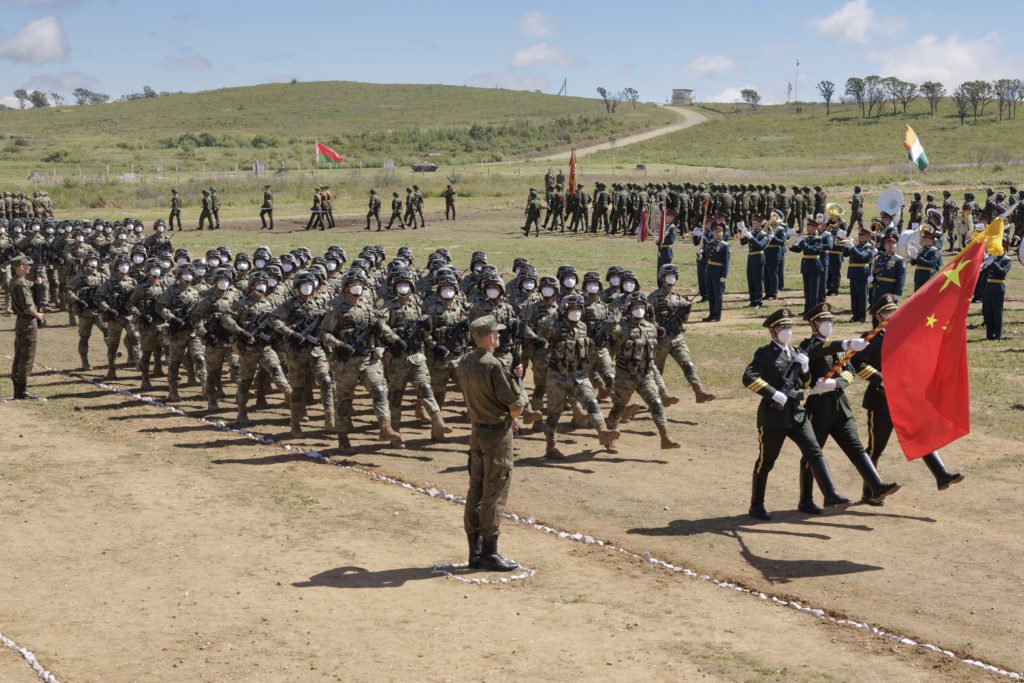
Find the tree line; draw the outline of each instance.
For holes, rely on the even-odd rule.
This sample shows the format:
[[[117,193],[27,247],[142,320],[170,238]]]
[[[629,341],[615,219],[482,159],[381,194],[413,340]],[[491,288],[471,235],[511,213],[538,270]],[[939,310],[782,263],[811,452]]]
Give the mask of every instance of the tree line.
[[[17,101],[20,109],[25,109],[27,105],[31,104],[33,108],[44,108],[52,106],[62,106],[66,103],[64,96],[57,92],[46,93],[38,90],[28,90],[20,87],[12,92]],[[84,106],[105,103],[111,101],[111,96],[80,87],[75,89],[71,93],[77,105]],[[142,92],[122,94],[116,101],[128,101],[153,98],[173,94],[165,91],[157,92],[148,85],[143,87]]]

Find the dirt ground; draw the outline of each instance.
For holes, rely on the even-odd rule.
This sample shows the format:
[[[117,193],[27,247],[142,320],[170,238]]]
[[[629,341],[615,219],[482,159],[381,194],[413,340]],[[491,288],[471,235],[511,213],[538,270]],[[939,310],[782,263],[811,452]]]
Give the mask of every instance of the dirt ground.
[[[470,585],[430,572],[434,564],[464,561],[461,507],[245,439],[58,373],[41,373],[31,383],[49,401],[0,403],[0,583],[0,632],[33,651],[62,681],[249,680],[564,678],[760,680],[967,680],[989,676],[966,664],[797,613],[745,594],[660,569],[620,552],[560,540],[522,525],[504,524],[501,550],[538,573],[508,585]],[[966,482],[940,493],[922,463],[906,463],[894,442],[880,468],[905,486],[881,508],[858,506],[812,519],[796,513],[797,453],[786,446],[768,487],[769,524],[747,519],[750,470],[756,456],[755,399],[738,382],[740,358],[761,342],[746,312],[732,308],[718,326],[690,326],[691,348],[715,402],[696,406],[675,367],[665,377],[683,401],[668,409],[671,431],[685,447],[661,452],[647,412],[625,426],[618,454],[602,452],[590,430],[572,430],[559,437],[566,461],[546,461],[539,431],[520,439],[509,511],[750,588],[819,608],[1013,671],[1024,671],[1020,617],[1024,594],[1020,475],[1024,460],[1019,440],[982,427],[942,452],[949,465],[967,472]],[[309,437],[294,444],[373,472],[463,494],[467,432],[460,403],[448,407],[447,418],[456,429],[449,444],[434,444],[407,406],[402,428],[408,447],[397,450],[377,443],[368,404],[359,399],[355,455],[346,461],[332,453],[333,441],[315,432],[320,413],[314,408]],[[56,313],[41,336],[38,363],[73,370],[76,335]],[[273,394],[270,409],[255,413],[253,431],[278,438],[288,430],[286,409]],[[858,498],[857,475],[834,446],[825,448],[841,491]],[[0,680],[32,680],[32,673],[13,652],[0,649]],[[0,316],[0,353],[10,353],[12,318]],[[205,405],[194,386],[180,408],[196,415]],[[118,387],[137,389],[138,373],[122,369]],[[741,344],[743,353],[713,355],[710,347]],[[212,419],[230,420],[234,413],[230,397]],[[979,411],[1005,409],[977,395]],[[98,335],[92,341],[93,362],[104,359]],[[103,369],[78,375],[99,379]]]

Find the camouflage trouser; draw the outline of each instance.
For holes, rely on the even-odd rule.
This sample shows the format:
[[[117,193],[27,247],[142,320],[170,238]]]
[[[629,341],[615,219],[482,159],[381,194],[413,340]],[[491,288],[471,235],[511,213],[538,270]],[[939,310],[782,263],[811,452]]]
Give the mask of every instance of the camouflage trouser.
[[[62,296],[60,278],[60,270],[58,266],[54,265],[47,265],[46,270],[46,276],[49,299],[50,303],[54,304],[58,298],[62,305],[66,305]]]
[[[374,413],[377,418],[392,419],[388,402],[388,387],[381,361],[372,353],[369,357],[355,356],[343,362],[339,359],[331,359],[330,368],[336,394],[335,402],[336,408],[336,425],[339,433],[345,434],[353,430],[352,417],[352,406],[356,386],[361,383],[370,394]]]
[[[287,379],[292,389],[291,402],[293,409],[297,404],[304,410],[307,385],[313,381],[320,382],[321,402],[325,415],[335,411],[335,387],[331,377],[331,371],[324,352],[319,346],[309,348],[289,348],[286,354],[287,366]]]
[[[116,360],[118,348],[121,342],[122,331],[125,336],[125,345],[131,358],[137,358],[141,347],[140,336],[132,322],[122,317],[116,319],[108,323],[107,332],[107,356],[109,365],[113,365]]]
[[[659,391],[657,369],[651,364],[645,371],[631,372],[622,366],[617,367],[614,385],[612,391],[613,406],[607,421],[609,429],[614,429],[617,425],[619,419],[634,393],[638,393],[650,409],[655,424],[662,428],[666,426],[667,422]]]
[[[532,373],[533,383],[532,402],[534,409],[541,410],[544,402],[549,365],[549,359],[547,351],[542,349],[537,349],[533,355]]]
[[[88,309],[78,316],[77,323],[79,336],[78,349],[79,355],[84,358],[88,355],[89,347],[89,342],[92,332],[94,326],[100,329],[102,334],[106,335],[106,323],[97,315],[95,311]]]
[[[9,288],[10,284],[10,269],[7,263],[0,264],[0,287],[2,290],[4,297],[4,311],[10,311],[11,307],[10,292]]]
[[[691,386],[696,386],[701,383],[687,346],[684,334],[681,333],[670,339],[662,338],[656,348],[655,363],[660,375],[663,374],[667,358],[671,356],[683,370],[684,375]]]
[[[601,381],[609,391],[614,382],[615,374],[615,367],[608,348],[602,347],[595,350],[587,360],[587,370],[589,376]]]
[[[161,329],[156,325],[151,325],[139,324],[138,331],[141,351],[145,353],[152,353],[157,350],[162,346],[164,341]]]
[[[32,373],[36,349],[37,333],[37,321],[33,318],[19,316],[15,323],[14,352],[11,374],[12,383],[16,387],[24,388],[27,383],[27,379]]]
[[[169,361],[175,369],[175,373],[187,356],[192,361],[195,373],[199,380],[205,382],[207,374],[204,350],[202,343],[194,332],[187,331],[168,334],[169,356]],[[173,380],[177,381],[176,373]]]
[[[419,353],[419,362],[413,362],[409,357],[395,358],[389,354],[385,357],[384,368],[389,394],[389,405],[393,427],[398,429],[400,424],[402,407],[402,398],[407,384],[412,383],[418,399],[422,402],[424,408],[430,416],[440,411],[432,390],[430,375],[424,358]]]
[[[577,402],[583,406],[591,420],[591,426],[595,426],[603,419],[598,402],[596,392],[588,377],[583,373],[572,375],[564,375],[551,368],[548,373],[546,385],[547,389],[546,432],[553,435],[557,428],[558,421],[566,406],[570,400]]]
[[[231,345],[226,342],[220,342],[214,344],[206,343],[205,348],[205,353],[207,369],[207,376],[205,384],[206,395],[208,400],[212,400],[216,395],[217,389],[223,387],[221,386],[223,367],[225,362],[233,352]]]
[[[498,537],[501,517],[508,497],[513,467],[513,436],[511,427],[489,428],[474,425],[471,432],[468,465],[470,480],[464,515],[464,525],[467,535],[479,534],[483,539],[494,539]]]
[[[289,387],[280,360],[272,347],[268,345],[261,347],[243,347],[239,354],[239,374],[236,397],[236,405],[245,407],[258,368],[262,368],[270,377],[277,388],[283,392]]]
[[[453,354],[447,359],[442,361],[435,358],[428,361],[432,393],[439,406],[444,406],[446,394],[450,383],[454,383],[459,391],[458,374],[459,358]]]

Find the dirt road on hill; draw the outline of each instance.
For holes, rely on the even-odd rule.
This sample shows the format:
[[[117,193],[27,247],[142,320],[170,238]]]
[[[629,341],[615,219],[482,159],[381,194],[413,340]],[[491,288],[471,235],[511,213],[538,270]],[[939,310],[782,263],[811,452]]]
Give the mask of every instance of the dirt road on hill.
[[[621,137],[612,142],[605,142],[576,149],[576,157],[580,158],[597,152],[626,146],[669,134],[703,123],[708,119],[704,115],[690,108],[666,106],[664,108],[680,116],[683,120],[677,123],[634,134]],[[528,158],[527,161],[569,161],[572,150],[549,155],[545,155]]]

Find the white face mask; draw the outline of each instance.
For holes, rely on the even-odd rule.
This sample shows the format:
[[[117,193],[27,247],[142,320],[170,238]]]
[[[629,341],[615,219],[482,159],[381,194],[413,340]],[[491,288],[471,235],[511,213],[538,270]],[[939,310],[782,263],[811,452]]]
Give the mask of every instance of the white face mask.
[[[220,279],[215,283],[217,288],[221,291],[227,291],[230,287],[230,281],[224,279]]]
[[[259,269],[262,269],[266,264],[266,260],[261,258],[257,258],[254,262],[255,266]]]
[[[618,276],[613,276],[609,278],[609,282],[611,286],[615,287],[619,286],[621,282],[621,278]]]
[[[349,293],[354,296],[360,296],[363,291],[363,285],[359,284],[354,284],[349,287]]]
[[[143,230],[142,226],[141,225],[139,226],[135,226],[134,231],[135,234],[141,234]]]
[[[183,257],[178,257],[176,260],[177,265],[183,265],[189,262],[187,257],[181,256]]]
[[[483,264],[478,263],[473,266],[473,269],[474,273],[479,273],[481,272],[483,268]]]
[[[162,274],[162,270],[159,268],[151,268],[149,271],[149,275],[153,277],[160,277]]]
[[[194,277],[193,274],[189,273],[183,273],[180,278],[183,282],[187,283],[191,283],[192,282]]]
[[[161,226],[157,226],[156,229],[157,233],[161,233],[164,232],[165,228],[163,225],[159,225]]]
[[[819,324],[818,327],[818,335],[826,339],[832,335],[831,334],[833,328],[833,324],[827,321]]]
[[[278,286],[279,282],[276,278],[269,278],[268,281],[269,287],[273,288]]]
[[[165,259],[161,261],[161,265],[164,270],[170,269],[171,265],[171,264],[170,260]]]
[[[329,260],[326,265],[328,271],[333,272],[337,270],[338,265],[337,261]]]
[[[215,268],[219,266],[221,264],[221,260],[216,257],[212,257],[208,259],[208,265]]]
[[[85,242],[85,238],[83,235],[80,235],[75,238],[76,242],[80,244]],[[16,230],[15,232],[16,234],[20,232],[20,230]]]
[[[122,233],[118,233],[120,234],[117,234],[116,239],[119,241],[123,241],[127,238],[126,234]]]
[[[314,289],[314,285],[308,282],[304,282],[299,286],[299,290],[302,295],[307,296],[311,295]]]
[[[456,294],[455,289],[450,287],[443,287],[440,291],[440,296],[445,299],[453,299]]]
[[[571,309],[566,312],[566,316],[568,320],[574,322],[578,322],[582,317],[582,310],[578,309]]]
[[[197,266],[195,270],[195,274],[200,277],[204,277],[205,276],[207,272],[207,268],[204,266]]]
[[[267,290],[267,284],[263,283],[258,283],[254,285],[254,290],[259,293],[264,294]]]
[[[250,266],[248,262],[240,261],[235,266],[238,271],[243,273],[249,270]]]
[[[86,267],[95,269],[98,265],[98,261],[95,259],[90,259],[86,261]]]
[[[567,288],[572,288],[576,286],[577,281],[576,277],[572,276],[568,276],[562,279],[562,284]]]
[[[396,290],[398,294],[404,296],[409,294],[411,290],[411,286],[407,283],[401,282],[396,285]]]
[[[595,294],[600,292],[601,288],[600,284],[596,282],[588,282],[585,287],[587,292],[591,294]]]
[[[622,284],[622,288],[624,292],[631,293],[636,290],[637,285],[635,281],[631,280],[627,280]]]
[[[124,274],[128,273],[130,269],[130,265],[126,263],[119,263],[117,267],[118,272]]]
[[[645,307],[641,306],[635,306],[630,308],[630,315],[634,318],[638,320],[644,318],[646,311]]]
[[[500,296],[501,292],[498,288],[486,288],[485,292],[487,297],[492,300],[496,299]]]
[[[521,285],[523,290],[529,292],[535,290],[536,286],[536,282],[532,280],[524,280]]]
[[[792,329],[782,329],[777,332],[777,338],[780,344],[787,345],[789,344],[792,338]]]
[[[281,265],[282,270],[285,274],[289,273],[293,270],[293,266],[289,263],[284,261]]]
[[[555,289],[549,286],[541,287],[541,293],[544,298],[552,298],[555,294]]]
[[[131,257],[134,264],[139,265],[145,262],[145,257],[140,254],[136,254]]]
[[[666,283],[670,285],[674,285],[677,281],[677,276],[672,274],[667,274],[664,279]]]

